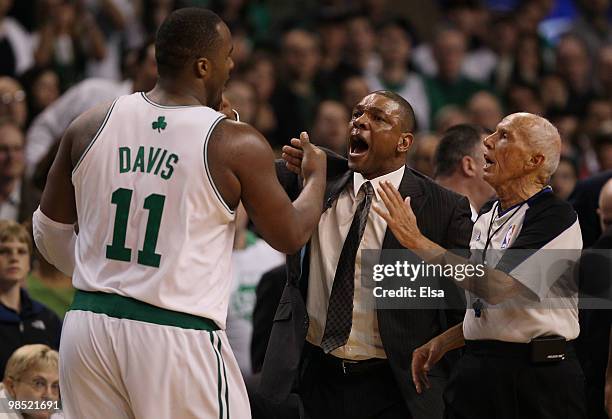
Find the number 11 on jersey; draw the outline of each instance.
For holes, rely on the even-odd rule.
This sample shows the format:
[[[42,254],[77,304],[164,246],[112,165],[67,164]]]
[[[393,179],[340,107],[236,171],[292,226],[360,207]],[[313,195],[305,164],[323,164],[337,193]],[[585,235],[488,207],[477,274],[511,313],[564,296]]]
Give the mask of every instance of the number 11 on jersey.
[[[133,190],[123,188],[119,188],[112,193],[111,198],[111,203],[117,206],[113,230],[112,244],[106,246],[106,257],[109,259],[128,262],[131,261],[131,256],[132,250],[125,247],[130,206],[132,198]],[[148,210],[149,214],[146,226],[143,249],[138,251],[138,264],[159,268],[162,255],[155,253],[165,200],[165,196],[158,194],[150,194],[144,201],[143,209]]]

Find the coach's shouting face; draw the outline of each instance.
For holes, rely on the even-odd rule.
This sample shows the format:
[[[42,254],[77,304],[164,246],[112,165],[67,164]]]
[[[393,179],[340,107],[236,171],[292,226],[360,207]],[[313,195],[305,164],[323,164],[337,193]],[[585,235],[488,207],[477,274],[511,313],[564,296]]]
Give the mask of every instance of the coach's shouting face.
[[[414,140],[413,133],[413,120],[397,102],[382,92],[375,92],[363,98],[354,108],[349,125],[348,152],[348,160],[349,168],[360,173],[367,179],[372,179],[393,171],[405,164],[406,160],[406,153]]]

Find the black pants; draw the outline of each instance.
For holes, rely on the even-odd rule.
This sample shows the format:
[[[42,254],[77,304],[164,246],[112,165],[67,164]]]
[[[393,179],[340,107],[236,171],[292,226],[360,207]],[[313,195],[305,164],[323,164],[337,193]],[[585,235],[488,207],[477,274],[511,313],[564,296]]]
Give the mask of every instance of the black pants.
[[[307,344],[307,352],[305,357],[299,391],[307,416],[312,419],[410,419],[410,415],[389,365],[386,360],[368,362],[351,367],[350,363],[345,373],[340,361],[330,355],[324,355],[321,349]]]
[[[566,360],[544,364],[533,364],[529,358],[529,346],[525,344],[517,344],[494,341],[466,341],[466,351],[453,372],[444,394],[447,419],[586,419],[584,384],[584,376],[572,346],[568,345]]]

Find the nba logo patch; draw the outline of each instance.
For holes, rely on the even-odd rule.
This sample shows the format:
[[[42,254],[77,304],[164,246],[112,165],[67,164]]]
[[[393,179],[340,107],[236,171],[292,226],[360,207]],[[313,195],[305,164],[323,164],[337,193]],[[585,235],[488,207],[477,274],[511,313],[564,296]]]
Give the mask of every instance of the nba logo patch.
[[[511,225],[505,235],[501,245],[501,249],[504,249],[508,247],[510,240],[515,229],[516,225],[512,224],[514,225]]]

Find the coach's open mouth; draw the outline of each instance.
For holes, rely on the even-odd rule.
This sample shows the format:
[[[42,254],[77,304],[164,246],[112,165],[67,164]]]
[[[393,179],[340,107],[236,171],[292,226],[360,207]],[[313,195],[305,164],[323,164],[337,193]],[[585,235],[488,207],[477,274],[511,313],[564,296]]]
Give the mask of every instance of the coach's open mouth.
[[[349,140],[349,156],[354,158],[359,157],[365,156],[369,150],[369,145],[365,139],[359,134],[355,133],[350,135]]]

